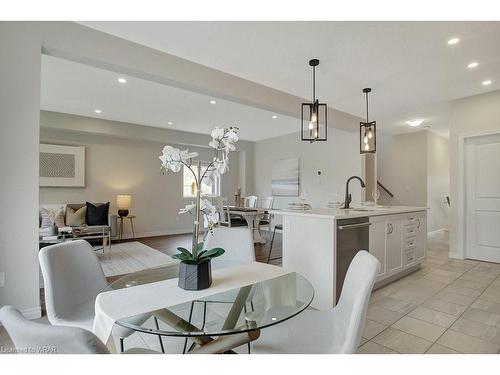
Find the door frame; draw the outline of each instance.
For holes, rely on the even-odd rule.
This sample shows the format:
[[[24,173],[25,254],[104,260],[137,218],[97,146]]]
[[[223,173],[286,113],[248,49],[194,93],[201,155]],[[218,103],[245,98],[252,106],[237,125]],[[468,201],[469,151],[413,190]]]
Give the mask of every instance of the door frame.
[[[465,159],[465,144],[468,138],[469,139],[493,135],[500,135],[500,130],[491,130],[487,131],[471,132],[458,134],[458,175],[457,198],[457,210],[458,222],[457,231],[461,231],[461,236],[460,234],[456,236],[457,240],[457,251],[452,254],[450,248],[450,254],[461,259],[465,259],[466,231],[467,233],[466,222],[466,189],[465,170],[466,166]]]

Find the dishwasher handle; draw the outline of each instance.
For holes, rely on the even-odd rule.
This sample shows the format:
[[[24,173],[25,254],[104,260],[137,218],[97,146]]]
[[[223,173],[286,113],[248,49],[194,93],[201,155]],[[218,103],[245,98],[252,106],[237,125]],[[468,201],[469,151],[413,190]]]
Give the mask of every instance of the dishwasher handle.
[[[373,223],[368,222],[367,223],[351,224],[346,225],[342,225],[338,226],[338,229],[341,230],[348,229],[352,229],[366,227],[370,226]]]

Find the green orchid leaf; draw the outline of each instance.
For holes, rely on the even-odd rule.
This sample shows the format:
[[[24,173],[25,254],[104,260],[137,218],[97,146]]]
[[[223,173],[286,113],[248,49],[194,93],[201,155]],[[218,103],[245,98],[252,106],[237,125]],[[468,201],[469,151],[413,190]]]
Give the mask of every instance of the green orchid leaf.
[[[176,254],[172,256],[172,258],[182,260],[180,261],[186,262],[190,261],[194,261],[193,257],[191,255],[187,255],[183,253],[179,253],[181,254]]]
[[[199,242],[201,243],[198,243],[197,247],[197,251],[199,252],[204,249],[203,248],[204,243],[203,242]]]
[[[181,252],[183,254],[190,256],[192,256],[191,252],[185,248],[181,247],[178,247],[177,250]]]
[[[214,248],[212,249],[207,251],[201,256],[198,258],[201,259],[214,258],[219,256],[225,253],[225,250],[221,248]]]

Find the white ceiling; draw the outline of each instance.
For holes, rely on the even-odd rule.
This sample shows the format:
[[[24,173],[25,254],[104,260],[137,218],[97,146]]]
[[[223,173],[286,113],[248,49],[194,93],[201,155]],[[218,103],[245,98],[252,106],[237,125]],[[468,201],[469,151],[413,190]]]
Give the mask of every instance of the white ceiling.
[[[500,22],[83,22],[87,26],[277,89],[306,98],[311,95],[311,76],[307,61],[311,58],[319,58],[321,63],[317,71],[317,92],[320,99],[332,107],[359,116],[364,116],[364,98],[361,91],[363,87],[373,87],[369,120],[377,120],[380,130],[386,133],[400,133],[412,130],[404,122],[409,119],[424,118],[434,131],[446,134],[449,126],[448,105],[450,100],[499,89],[500,85],[500,49],[498,45]],[[457,35],[461,40],[457,45],[449,46],[446,41]],[[465,66],[472,61],[481,63],[474,71]],[[491,79],[494,83],[487,87],[480,85],[484,79]]]
[[[240,139],[254,141],[299,131],[297,119],[281,115],[273,119],[274,113],[216,98],[216,104],[209,104],[212,97],[133,77],[73,62],[44,55],[42,61],[41,108],[46,110],[100,118],[199,133],[208,134],[216,126],[223,127],[237,125],[240,129]],[[127,78],[127,84],[122,84],[116,80],[120,77]],[[95,108],[102,110],[100,114],[94,113]],[[173,122],[172,126],[167,124]]]

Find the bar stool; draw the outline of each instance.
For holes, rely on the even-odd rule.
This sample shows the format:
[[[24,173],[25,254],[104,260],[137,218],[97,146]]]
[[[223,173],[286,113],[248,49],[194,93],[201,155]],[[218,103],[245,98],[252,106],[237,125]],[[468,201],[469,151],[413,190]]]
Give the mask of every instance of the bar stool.
[[[283,231],[283,225],[281,224],[276,224],[274,227],[273,233],[270,245],[267,262],[268,263],[272,260],[282,259],[282,256],[271,258],[271,254],[274,242],[276,231],[277,230]]]

